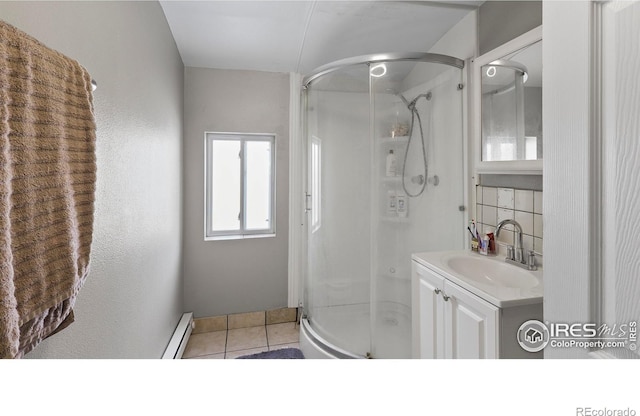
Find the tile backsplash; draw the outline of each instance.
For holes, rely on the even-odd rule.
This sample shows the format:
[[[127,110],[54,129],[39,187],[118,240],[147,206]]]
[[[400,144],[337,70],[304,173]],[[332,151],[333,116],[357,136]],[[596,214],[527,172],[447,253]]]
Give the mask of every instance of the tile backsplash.
[[[476,190],[476,214],[475,218],[479,231],[485,233],[494,232],[498,223],[505,219],[514,219],[521,225],[523,234],[523,244],[525,252],[533,250],[540,259],[543,253],[543,228],[542,201],[543,195],[542,191],[525,190],[521,189],[491,187],[477,185]],[[515,228],[511,225],[506,225],[501,231],[500,235],[497,239],[499,253],[505,253],[505,245],[515,245]]]

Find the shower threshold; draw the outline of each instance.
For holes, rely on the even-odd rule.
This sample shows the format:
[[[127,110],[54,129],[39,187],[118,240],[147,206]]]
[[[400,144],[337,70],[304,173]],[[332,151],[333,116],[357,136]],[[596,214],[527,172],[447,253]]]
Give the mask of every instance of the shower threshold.
[[[307,358],[411,358],[411,328],[410,311],[408,307],[394,302],[385,302],[380,305],[376,328],[377,333],[375,351],[370,350],[370,336],[365,329],[362,333],[362,328],[368,328],[370,316],[366,304],[346,305],[325,308],[314,311],[321,316],[316,320],[312,317],[313,325],[306,317],[301,320],[300,329],[300,345]],[[319,326],[319,322],[326,324],[331,321],[331,339],[325,336],[326,328]],[[336,346],[336,340],[340,340],[342,347]],[[341,316],[340,321],[334,316]]]
[[[300,326],[300,348],[306,358],[352,359],[357,359],[366,358],[366,357],[353,354],[334,345],[325,340],[312,329],[309,322],[306,318],[302,318]]]

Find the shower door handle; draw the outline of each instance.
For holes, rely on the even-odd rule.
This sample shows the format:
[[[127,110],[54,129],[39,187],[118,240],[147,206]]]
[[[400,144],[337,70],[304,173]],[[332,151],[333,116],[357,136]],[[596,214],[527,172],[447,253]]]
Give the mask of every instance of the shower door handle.
[[[311,199],[312,195],[308,193],[305,193],[305,213],[307,213],[311,211]]]

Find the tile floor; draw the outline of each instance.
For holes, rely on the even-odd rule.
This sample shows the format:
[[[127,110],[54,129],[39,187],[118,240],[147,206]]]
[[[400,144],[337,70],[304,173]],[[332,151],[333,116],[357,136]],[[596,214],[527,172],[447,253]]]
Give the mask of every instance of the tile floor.
[[[213,359],[232,359],[240,356],[285,348],[299,348],[299,325],[295,322],[287,322],[274,324],[216,331],[196,333],[191,335],[182,358]]]

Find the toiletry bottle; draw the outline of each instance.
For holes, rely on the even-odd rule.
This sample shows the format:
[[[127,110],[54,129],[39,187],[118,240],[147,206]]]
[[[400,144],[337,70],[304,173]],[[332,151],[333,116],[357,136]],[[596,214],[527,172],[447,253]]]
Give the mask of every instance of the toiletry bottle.
[[[389,189],[388,193],[387,208],[387,212],[389,216],[397,216],[397,204],[396,195],[395,191]]]
[[[396,169],[397,161],[393,149],[391,149],[388,154],[386,158],[386,176],[396,176]]]
[[[479,249],[478,251],[480,254],[487,255],[489,254],[489,247],[490,239],[488,235],[484,235],[479,243]]]
[[[395,120],[393,124],[392,123],[391,136],[394,139],[400,136],[399,131],[399,127],[400,125],[399,120],[399,116],[401,108],[401,104],[399,100],[395,102]]]
[[[408,209],[408,200],[407,196],[403,195],[397,195],[396,198],[397,208],[397,212],[398,216],[402,218],[407,217]]]
[[[495,242],[495,238],[493,233],[488,233],[487,235],[489,238],[489,242],[488,253],[491,254],[496,254]]]

